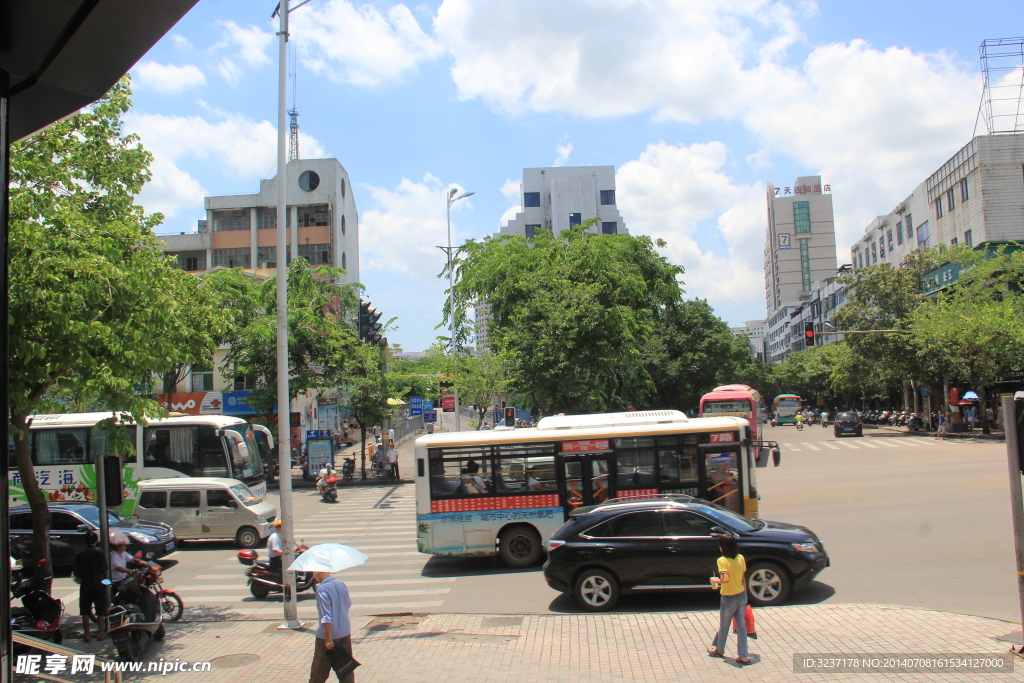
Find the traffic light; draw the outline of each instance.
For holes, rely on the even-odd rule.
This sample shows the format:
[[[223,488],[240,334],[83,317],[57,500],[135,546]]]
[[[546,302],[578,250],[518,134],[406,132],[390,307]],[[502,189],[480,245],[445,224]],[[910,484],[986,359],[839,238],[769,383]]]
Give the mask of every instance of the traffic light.
[[[515,407],[509,406],[504,409],[504,425],[507,427],[515,427]]]
[[[814,322],[804,322],[804,328],[805,348],[815,346],[815,337]]]
[[[380,332],[383,325],[378,321],[381,316],[381,312],[371,306],[370,302],[359,301],[359,338],[371,344],[378,345],[383,338]]]

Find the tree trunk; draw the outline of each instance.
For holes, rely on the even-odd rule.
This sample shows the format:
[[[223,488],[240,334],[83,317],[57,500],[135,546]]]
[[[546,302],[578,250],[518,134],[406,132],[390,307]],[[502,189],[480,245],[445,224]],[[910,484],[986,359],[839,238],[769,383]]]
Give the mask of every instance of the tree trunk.
[[[32,419],[27,415],[11,414],[11,423],[15,454],[18,470],[27,501],[31,509],[33,529],[31,557],[22,558],[24,565],[45,578],[43,590],[49,594],[52,575],[52,562],[49,539],[51,520],[46,496],[38,484],[32,463],[29,445],[29,427]]]
[[[912,403],[911,396],[912,391],[916,396],[916,392],[913,380],[908,379],[904,379],[903,384],[903,410],[906,412],[910,412]]]
[[[913,380],[911,380],[911,387],[913,391],[913,412],[919,415],[921,414],[920,394],[919,389],[919,385]]]

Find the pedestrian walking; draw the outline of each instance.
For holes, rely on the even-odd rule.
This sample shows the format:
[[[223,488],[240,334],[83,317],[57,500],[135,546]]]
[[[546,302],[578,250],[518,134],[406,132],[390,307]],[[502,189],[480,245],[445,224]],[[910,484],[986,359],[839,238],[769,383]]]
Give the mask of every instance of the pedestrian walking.
[[[396,479],[400,478],[398,460],[399,452],[393,441],[386,455],[386,463],[389,472],[389,476],[393,475]]]
[[[382,432],[381,428],[379,424],[373,426],[372,433],[375,439],[379,440],[381,436]]]
[[[83,624],[83,642],[90,642],[90,618],[97,624],[97,640],[104,640],[106,630],[106,614],[110,604],[107,586],[102,583],[106,577],[107,567],[107,560],[102,550],[98,547],[99,535],[91,530],[85,533],[86,548],[75,556],[73,574],[80,586],[79,593],[80,612]]]
[[[995,414],[993,408],[989,406],[985,408],[986,420],[990,428],[997,427],[997,425],[995,422]]]
[[[389,443],[391,443],[395,441],[395,432],[393,428],[389,428],[388,432],[388,436],[387,436]]]
[[[313,571],[314,579],[319,583],[316,593],[316,602],[318,614],[318,624],[309,683],[326,683],[332,669],[326,651],[338,649],[352,659],[351,630],[349,612],[351,601],[346,584],[325,571]],[[354,683],[354,673],[350,673],[342,679],[340,683]]]
[[[737,653],[736,662],[741,665],[751,664],[748,654],[748,641],[745,623],[747,596],[745,586],[745,575],[746,569],[745,558],[739,553],[736,537],[731,534],[723,534],[718,536],[718,544],[721,555],[717,561],[719,577],[711,577],[710,582],[721,589],[720,618],[720,626],[714,642],[708,649],[709,656],[719,658],[723,657],[731,623],[735,616],[737,624]]]
[[[948,428],[948,417],[944,411],[939,411],[938,416],[938,429],[935,438],[945,440]]]

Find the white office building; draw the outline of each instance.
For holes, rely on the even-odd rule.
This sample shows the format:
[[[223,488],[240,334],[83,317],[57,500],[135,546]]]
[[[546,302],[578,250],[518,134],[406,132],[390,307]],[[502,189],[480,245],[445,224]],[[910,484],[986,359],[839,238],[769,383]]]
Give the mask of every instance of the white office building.
[[[746,321],[743,326],[733,327],[730,328],[733,335],[743,337],[747,339],[750,346],[752,355],[759,360],[764,360],[764,341],[768,331],[768,328],[765,320],[757,320],[753,321]]]
[[[609,234],[628,234],[625,223],[617,208],[614,166],[524,168],[521,188],[521,211],[503,227],[496,236],[519,234],[530,238],[540,229],[552,230],[555,234],[593,218],[600,219],[590,232]]]

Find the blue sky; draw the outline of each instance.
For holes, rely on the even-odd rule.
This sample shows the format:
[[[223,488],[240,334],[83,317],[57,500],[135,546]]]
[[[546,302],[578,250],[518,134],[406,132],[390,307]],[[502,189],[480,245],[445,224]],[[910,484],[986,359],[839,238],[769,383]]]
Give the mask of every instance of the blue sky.
[[[764,186],[768,179],[787,186],[799,175],[819,175],[832,186],[840,264],[871,218],[885,213],[972,137],[981,89],[978,46],[983,39],[1022,33],[1006,21],[1021,14],[1017,2],[987,2],[966,11],[962,2],[857,2],[738,0],[724,3],[654,0],[452,0],[414,4],[314,0],[293,13],[292,38],[303,157],[336,156],[349,171],[360,216],[361,278],[373,303],[398,324],[388,338],[408,350],[424,350],[434,339],[444,300],[444,283],[434,277],[444,268],[445,191],[452,186],[477,193],[452,210],[456,241],[492,234],[515,209],[522,168],[555,165],[616,165],[619,208],[631,232],[666,239],[665,256],[686,268],[686,296],[706,298],[730,325],[763,317]],[[153,179],[139,200],[147,209],[167,216],[160,232],[194,231],[206,195],[250,193],[275,172],[277,46],[270,14],[275,3],[203,0],[133,69],[135,104],[126,124],[154,154]]]

